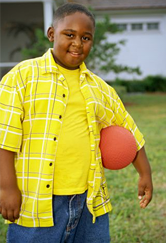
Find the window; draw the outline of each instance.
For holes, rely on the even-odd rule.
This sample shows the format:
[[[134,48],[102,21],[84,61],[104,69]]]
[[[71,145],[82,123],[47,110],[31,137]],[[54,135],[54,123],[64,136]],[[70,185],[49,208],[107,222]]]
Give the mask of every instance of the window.
[[[153,23],[155,22],[151,23],[147,23],[147,30],[158,30],[159,28],[159,23]]]
[[[146,22],[148,23],[144,22],[140,22],[136,23],[118,23],[116,24],[118,28],[118,30],[124,32],[122,31],[127,31],[128,33],[131,32],[137,31],[144,32],[142,33],[148,32],[152,30],[159,30],[160,26],[160,23],[158,22]]]
[[[118,29],[121,31],[123,31],[127,30],[127,24],[117,24]]]
[[[141,23],[135,23],[131,24],[131,29],[134,30],[142,30],[143,28],[143,24]]]

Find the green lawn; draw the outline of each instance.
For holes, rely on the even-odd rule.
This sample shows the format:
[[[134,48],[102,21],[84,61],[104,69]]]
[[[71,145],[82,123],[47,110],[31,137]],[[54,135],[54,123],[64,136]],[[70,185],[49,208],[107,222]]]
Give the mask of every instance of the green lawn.
[[[125,104],[127,109],[134,119],[144,135],[146,142],[145,146],[152,170],[153,177],[154,191],[153,199],[146,209],[140,209],[137,197],[137,187],[138,175],[132,164],[123,170],[115,171],[106,171],[107,180],[113,207],[113,211],[110,214],[110,230],[113,243],[164,243],[166,240],[166,219],[165,221],[166,213],[166,183],[165,179],[166,173],[166,95],[161,95],[137,95],[135,96],[129,95],[123,98]]]
[[[110,171],[106,170],[106,174],[113,210],[110,214],[110,230],[113,243],[164,243],[166,240],[166,219],[165,221],[166,213],[166,183],[165,179],[166,173],[166,95],[148,95],[142,94],[144,95],[127,95],[123,100],[129,113],[131,114],[145,137],[146,142],[146,146],[145,146],[152,169],[153,174],[154,192],[153,200],[145,210],[139,208],[139,203],[137,197],[137,185],[138,175],[132,164],[123,170],[115,171]],[[2,218],[0,218],[0,243],[5,243],[5,237],[7,226],[3,224]]]

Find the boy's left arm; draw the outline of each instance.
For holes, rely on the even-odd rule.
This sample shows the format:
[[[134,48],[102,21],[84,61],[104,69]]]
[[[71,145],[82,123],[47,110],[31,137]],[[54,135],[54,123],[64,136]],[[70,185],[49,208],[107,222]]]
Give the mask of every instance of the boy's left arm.
[[[141,208],[145,208],[150,202],[152,198],[153,190],[152,178],[151,174],[151,170],[150,166],[144,147],[138,151],[136,158],[133,163],[134,167],[135,167],[139,174],[138,191],[138,197],[140,200],[140,206]]]

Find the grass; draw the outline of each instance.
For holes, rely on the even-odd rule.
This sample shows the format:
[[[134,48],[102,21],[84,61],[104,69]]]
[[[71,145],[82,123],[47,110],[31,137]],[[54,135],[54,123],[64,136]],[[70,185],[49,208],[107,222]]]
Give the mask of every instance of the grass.
[[[153,242],[161,243],[165,242],[166,236],[166,222],[165,218],[166,214],[166,196],[165,198],[166,184],[165,179],[166,165],[165,161],[166,155],[166,95],[161,95],[147,94],[145,95],[135,95],[137,96],[130,95],[123,98],[125,104],[127,109],[134,119],[143,134],[144,134],[146,142],[145,148],[151,165],[153,178],[154,190],[153,200],[146,209],[140,209],[137,197],[137,188],[138,174],[132,165],[122,170],[116,171],[110,171],[106,170],[106,175],[113,208],[113,210],[110,214],[110,230],[113,243],[155,243]]]
[[[106,170],[106,174],[108,186],[113,207],[113,211],[109,214],[110,218],[110,229],[112,241],[114,243],[155,243],[153,242],[161,243],[165,242],[166,236],[166,199],[165,195],[166,187],[165,175],[166,171],[166,165],[165,161],[166,155],[166,95],[154,94],[145,94],[141,95],[127,95],[123,100],[127,109],[134,119],[143,134],[144,134],[146,142],[146,146],[145,146],[152,169],[154,189],[154,194],[153,199],[149,206],[144,210],[139,208],[139,203],[137,197],[137,187],[138,175],[132,164],[123,170],[115,171],[110,171]],[[0,243],[5,243],[5,238],[7,227],[3,222],[3,220],[0,216]]]

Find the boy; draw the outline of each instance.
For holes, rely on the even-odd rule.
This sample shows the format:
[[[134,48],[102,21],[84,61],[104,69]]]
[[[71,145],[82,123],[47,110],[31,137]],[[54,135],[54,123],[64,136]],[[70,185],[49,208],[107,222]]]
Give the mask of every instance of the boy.
[[[125,109],[115,91],[102,80],[87,69],[84,62],[89,53],[92,46],[95,29],[95,22],[91,13],[83,6],[76,4],[65,4],[58,9],[55,14],[53,26],[48,29],[48,39],[53,43],[53,49],[49,49],[42,57],[21,62],[6,75],[1,82],[0,99],[0,211],[3,217],[9,221],[8,238],[8,243],[38,243],[53,243],[106,243],[110,242],[108,217],[108,213],[111,209],[101,160],[101,156],[99,148],[100,132],[102,128],[115,124],[126,127],[133,133],[137,142],[138,152],[134,164],[140,176],[139,189],[140,206],[145,209],[152,197],[152,187],[151,172],[144,148],[144,140],[135,123]]]

